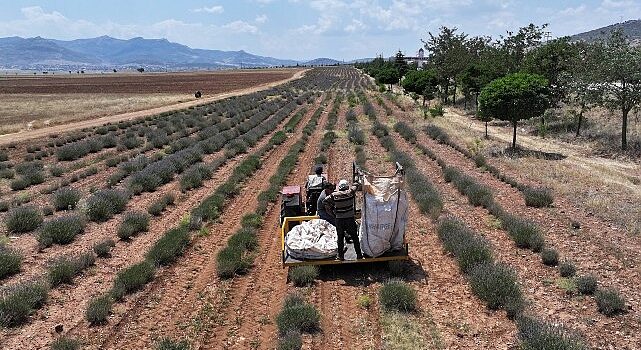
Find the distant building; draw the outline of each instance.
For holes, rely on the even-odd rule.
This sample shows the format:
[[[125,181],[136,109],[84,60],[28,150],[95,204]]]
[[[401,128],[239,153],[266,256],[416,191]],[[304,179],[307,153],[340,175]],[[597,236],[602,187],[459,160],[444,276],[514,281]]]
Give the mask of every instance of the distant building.
[[[412,57],[411,56],[405,57],[405,59],[409,64],[416,63],[419,68],[421,68],[426,63],[427,59],[425,56],[423,48],[419,48],[419,49],[416,55]]]

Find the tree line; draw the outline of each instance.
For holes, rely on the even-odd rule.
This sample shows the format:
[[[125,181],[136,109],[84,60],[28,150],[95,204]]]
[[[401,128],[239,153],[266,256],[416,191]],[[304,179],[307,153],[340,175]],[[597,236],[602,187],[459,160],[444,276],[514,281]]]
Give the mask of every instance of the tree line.
[[[551,40],[544,40],[547,25],[540,26],[532,24],[495,39],[487,36],[469,36],[456,28],[442,27],[438,33],[429,33],[428,38],[422,41],[427,54],[427,61],[419,68],[416,63],[408,64],[400,50],[393,59],[386,60],[379,56],[371,62],[357,65],[383,86],[399,83],[415,97],[423,97],[423,107],[427,101],[437,98],[444,104],[454,104],[461,95],[465,104],[472,103],[478,110],[478,117],[487,123],[493,119],[509,121],[514,126],[513,147],[516,143],[516,126],[519,120],[541,117],[541,122],[545,123],[543,116],[547,109],[565,106],[576,118],[576,136],[580,135],[585,113],[593,108],[602,107],[609,110],[621,121],[621,149],[628,149],[627,134],[629,114],[641,107],[641,47],[633,46],[622,31],[613,31],[595,42],[573,41],[569,36]]]

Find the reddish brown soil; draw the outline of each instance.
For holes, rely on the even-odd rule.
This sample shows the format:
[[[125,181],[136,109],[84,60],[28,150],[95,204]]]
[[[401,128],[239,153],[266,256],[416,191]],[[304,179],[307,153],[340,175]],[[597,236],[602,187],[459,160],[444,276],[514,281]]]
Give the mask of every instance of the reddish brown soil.
[[[60,134],[68,131],[75,130],[102,125],[106,123],[110,123],[141,118],[166,112],[184,109],[195,106],[206,104],[229,97],[242,95],[273,87],[301,77],[302,77],[307,70],[293,70],[287,70],[279,71],[281,79],[279,80],[272,76],[268,82],[260,84],[251,84],[246,81],[246,85],[222,92],[214,93],[207,91],[203,91],[204,97],[199,99],[166,106],[158,107],[146,110],[132,112],[80,121],[69,124],[58,125],[54,126],[17,133],[0,135],[0,145],[13,143],[26,144],[32,139],[46,136],[54,134]],[[260,74],[270,74],[264,72]]]
[[[454,259],[444,251],[436,234],[436,229],[430,218],[420,213],[415,203],[410,200],[410,215],[406,235],[412,260],[409,281],[417,291],[421,318],[422,335],[429,340],[433,327],[443,347],[449,349],[509,349],[515,342],[516,329],[513,323],[507,319],[504,312],[494,312],[486,309],[483,303],[473,295],[467,282],[460,272]],[[384,149],[373,135],[369,140],[367,147],[367,154],[386,154]],[[384,111],[378,110],[379,120],[383,121]],[[435,182],[436,177],[427,175]],[[388,170],[392,165],[388,162]]]
[[[254,86],[286,79],[296,72],[290,69],[276,70],[271,70],[225,71],[215,72],[173,73],[131,74],[119,74],[80,76],[70,75],[43,76],[31,77],[11,77],[0,79],[0,94],[24,94],[85,93],[132,93],[136,94],[157,93],[183,93],[192,94],[198,91],[208,95],[220,93]]]
[[[98,259],[95,268],[77,278],[74,285],[53,289],[50,294],[50,302],[36,314],[34,321],[16,330],[4,331],[0,345],[9,348],[24,348],[29,346],[44,347],[52,341],[54,325],[61,324],[73,334],[78,334],[88,346],[104,340],[111,326],[117,327],[123,316],[132,317],[126,313],[137,301],[135,296],[124,303],[116,304],[114,315],[110,321],[110,326],[89,328],[84,318],[84,312],[89,299],[106,291],[110,288],[116,273],[123,267],[142,260],[145,253],[154,242],[168,229],[175,226],[180,219],[214,190],[218,186],[224,182],[244,156],[240,156],[229,161],[217,171],[212,179],[206,182],[204,186],[179,197],[176,205],[171,207],[160,217],[151,221],[149,231],[136,237],[130,242],[118,242],[109,259]],[[102,224],[93,223],[88,226],[84,234],[78,237],[75,243],[65,247],[55,246],[48,249],[59,253],[63,251],[68,253],[79,252],[90,249],[93,243],[105,238],[115,238],[115,231],[120,220],[121,214]],[[129,202],[128,209],[145,210],[151,202],[167,192],[177,190],[177,179],[174,182],[164,185],[155,192],[138,196]],[[266,135],[250,152],[266,144],[270,135]],[[214,229],[209,239],[220,239]],[[33,338],[38,333],[37,344]],[[160,280],[167,276],[161,274]],[[53,253],[45,252],[46,256]],[[202,261],[198,266],[205,265]],[[162,312],[159,316],[166,317]],[[196,251],[195,256],[201,256]],[[188,271],[184,276],[190,276]],[[75,308],[69,307],[76,304]]]
[[[219,221],[208,227],[210,234],[204,237],[199,237],[178,263],[160,273],[158,277],[145,291],[131,297],[113,317],[108,325],[99,329],[100,336],[95,335],[97,328],[90,329],[83,327],[78,331],[83,339],[91,339],[91,343],[100,348],[142,348],[150,346],[159,337],[169,336],[178,339],[188,339],[193,348],[224,347],[223,338],[232,335],[214,330],[232,326],[236,319],[235,309],[231,307],[234,300],[243,294],[242,286],[256,288],[244,281],[245,277],[241,277],[227,281],[221,281],[216,275],[215,257],[218,250],[224,246],[228,237],[232,235],[240,226],[241,217],[255,208],[257,195],[268,186],[267,179],[273,174],[278,164],[298,138],[292,136],[284,143],[263,157],[263,167],[256,172],[236,197],[229,204]],[[296,133],[300,131],[315,109],[314,104],[298,126]],[[260,305],[245,304],[247,311],[261,310]],[[277,286],[269,279],[260,282]],[[259,256],[257,262],[259,269],[255,273],[261,273]]]
[[[418,166],[435,182],[444,197],[446,211],[459,217],[477,232],[482,234],[492,242],[497,260],[506,263],[515,269],[523,286],[524,295],[531,301],[530,310],[545,320],[564,324],[571,328],[584,334],[592,346],[605,349],[609,348],[632,349],[641,342],[639,335],[641,315],[639,309],[641,299],[639,265],[639,243],[635,238],[609,229],[607,225],[583,214],[581,210],[567,205],[567,200],[557,197],[553,208],[534,208],[526,207],[521,193],[474,166],[473,162],[448,146],[439,144],[417,130],[418,141],[433,150],[450,165],[454,165],[493,189],[496,199],[507,211],[535,221],[544,231],[548,244],[558,250],[562,258],[571,259],[577,266],[579,274],[596,274],[601,287],[613,287],[620,290],[630,308],[630,313],[612,318],[599,314],[592,298],[569,295],[555,283],[559,282],[558,270],[543,266],[539,255],[515,247],[505,231],[496,228],[492,218],[486,210],[469,205],[466,198],[459,194],[454,187],[444,182],[441,171],[435,162],[424,156],[414,156]],[[392,134],[399,148],[411,154],[414,150],[397,133]],[[583,225],[579,233],[570,228],[571,218],[578,219]],[[393,108],[397,117],[416,123],[411,117]]]

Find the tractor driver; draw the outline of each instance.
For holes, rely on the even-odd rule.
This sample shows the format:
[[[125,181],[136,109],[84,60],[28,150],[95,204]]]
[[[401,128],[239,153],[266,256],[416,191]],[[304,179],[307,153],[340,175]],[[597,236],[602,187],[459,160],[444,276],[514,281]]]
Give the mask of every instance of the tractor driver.
[[[339,181],[337,190],[326,197],[324,201],[325,208],[328,213],[332,213],[336,221],[336,226],[338,238],[338,253],[337,260],[344,260],[344,240],[346,236],[352,239],[355,251],[358,259],[363,259],[355,219],[355,199],[356,186],[350,186],[346,180],[343,179]]]
[[[335,190],[335,185],[327,181],[324,185],[323,190],[319,196],[317,202],[317,214],[320,218],[329,222],[335,226],[335,218],[331,214],[327,212],[324,203],[325,198],[331,194]]]

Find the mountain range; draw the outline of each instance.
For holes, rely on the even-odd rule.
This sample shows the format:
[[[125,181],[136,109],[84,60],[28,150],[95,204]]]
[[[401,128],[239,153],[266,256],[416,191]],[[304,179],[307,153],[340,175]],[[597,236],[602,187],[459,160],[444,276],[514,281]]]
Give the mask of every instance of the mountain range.
[[[629,20],[624,22],[614,24],[604,27],[571,36],[571,40],[577,40],[592,41],[604,39],[612,32],[620,29],[632,42],[637,43],[641,42],[641,20]]]
[[[49,39],[38,37],[30,38],[12,37],[0,38],[0,67],[16,69],[102,69],[142,67],[148,70],[173,69],[202,69],[285,66],[304,65],[333,65],[341,62],[328,58],[320,58],[309,61],[299,61],[254,55],[243,51],[230,51],[195,49],[163,39],[146,39],[139,37],[126,40],[113,38],[108,36],[102,36],[97,38],[79,39],[68,41]]]

